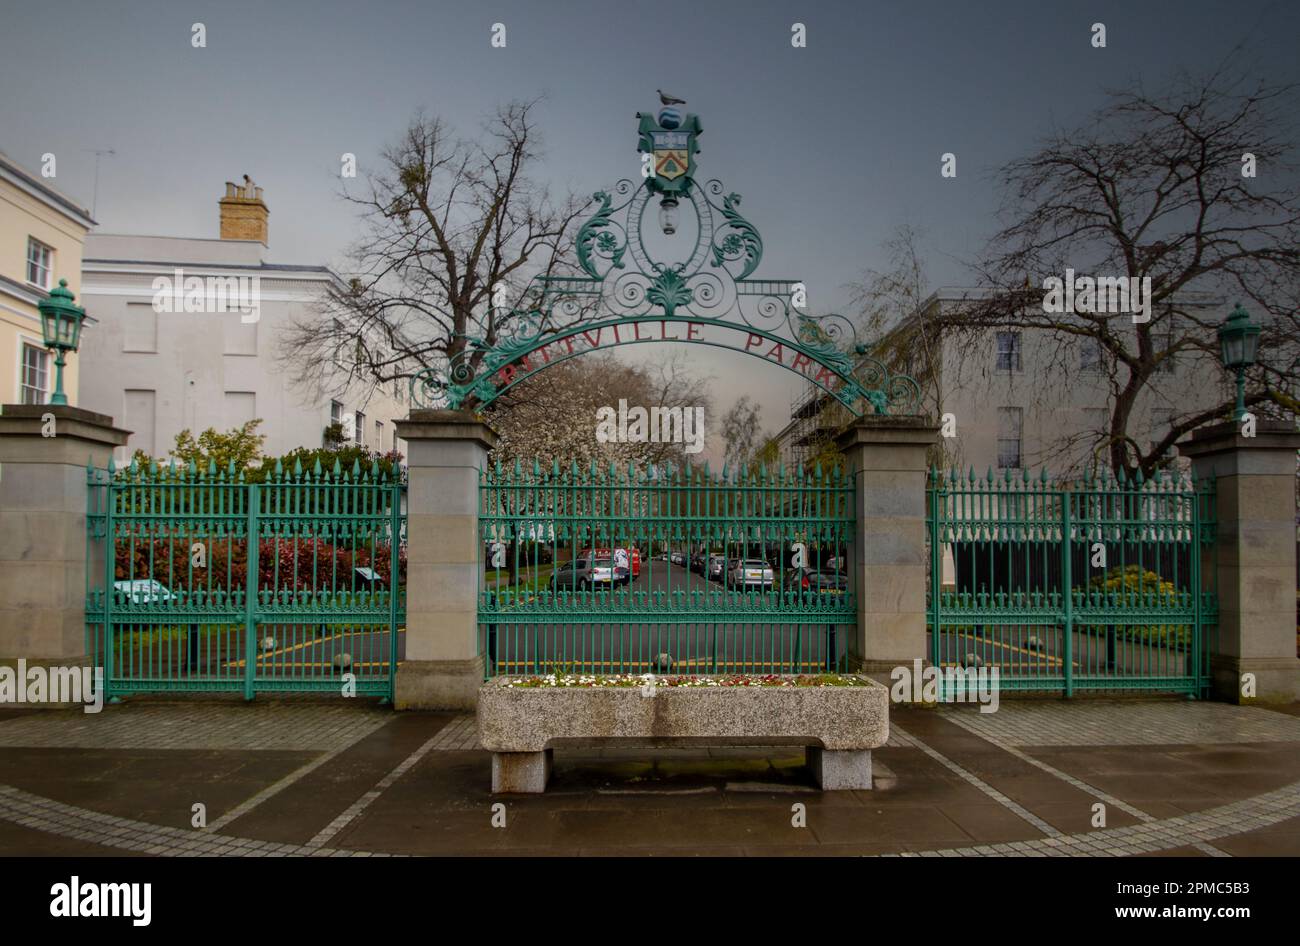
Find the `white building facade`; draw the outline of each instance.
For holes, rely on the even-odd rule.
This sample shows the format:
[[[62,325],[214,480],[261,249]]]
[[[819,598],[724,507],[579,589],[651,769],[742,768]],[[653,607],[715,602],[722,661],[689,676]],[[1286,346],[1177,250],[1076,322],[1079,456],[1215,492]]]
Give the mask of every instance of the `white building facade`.
[[[331,423],[342,424],[350,440],[374,452],[404,451],[393,421],[408,414],[405,386],[339,382],[322,391],[293,381],[280,338],[290,325],[324,319],[323,294],[341,281],[326,267],[267,263],[266,210],[260,191],[249,182],[246,188],[229,183],[222,204],[222,239],[210,239],[94,234],[87,240],[82,267],[82,302],[99,322],[82,341],[81,406],[113,416],[117,424],[133,432],[117,459],[125,461],[137,450],[165,459],[182,429],[196,436],[210,427],[224,432],[259,417],[265,456],[279,456],[297,447],[320,448]]]

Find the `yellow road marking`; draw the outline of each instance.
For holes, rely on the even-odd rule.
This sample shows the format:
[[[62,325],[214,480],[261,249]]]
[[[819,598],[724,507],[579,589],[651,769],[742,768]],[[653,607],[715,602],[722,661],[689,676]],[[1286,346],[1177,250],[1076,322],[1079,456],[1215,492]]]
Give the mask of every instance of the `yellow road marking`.
[[[998,647],[1010,651],[1029,655],[1036,658],[1035,663],[1043,663],[1060,665],[1064,664],[1062,659],[1043,652],[1039,652],[1027,649],[966,632],[955,632],[956,636],[968,638],[975,641],[994,644]],[[1080,663],[1076,660],[1071,663],[1072,667],[1078,667]],[[941,666],[955,666],[959,664],[944,664]]]
[[[363,633],[388,633],[387,627],[382,630],[368,631],[341,631],[331,636],[313,639],[258,655],[257,660],[263,661],[276,656],[341,639],[349,635],[355,635]],[[245,665],[246,659],[242,658],[237,661],[226,663],[226,669],[240,668]],[[403,627],[396,632],[400,635],[404,634],[407,630]],[[283,625],[269,625],[273,626],[285,626]]]

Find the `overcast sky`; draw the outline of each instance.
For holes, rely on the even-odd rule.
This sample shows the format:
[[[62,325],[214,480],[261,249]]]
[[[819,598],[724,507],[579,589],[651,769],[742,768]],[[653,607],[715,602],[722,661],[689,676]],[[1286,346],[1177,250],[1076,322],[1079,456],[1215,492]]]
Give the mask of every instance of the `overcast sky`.
[[[46,151],[58,155],[56,186],[91,205],[95,148],[117,151],[101,162],[96,211],[101,231],[215,237],[223,182],[247,173],[264,188],[270,216],[270,260],[348,267],[343,251],[357,232],[353,211],[338,199],[340,154],[356,153],[361,175],[420,107],[470,134],[500,102],[545,94],[546,173],[554,187],[586,194],[638,172],[634,112],[657,107],[657,86],[685,98],[704,124],[698,173],[744,195],[744,212],[764,236],[765,256],[757,275],[806,281],[811,311],[844,310],[847,284],[867,267],[884,265],[879,244],[901,223],[920,227],[932,284],[953,285],[995,226],[991,172],[1055,126],[1073,126],[1101,101],[1104,88],[1138,78],[1156,86],[1178,71],[1217,63],[1244,41],[1246,65],[1272,81],[1296,80],[1300,5],[1293,2],[981,2],[612,2],[459,2],[110,2],[0,1],[0,149],[34,170]],[[794,375],[742,355],[698,348],[692,364],[715,377],[716,401],[724,408],[743,392],[759,398],[769,430],[782,425],[800,382]],[[958,178],[941,179],[938,160],[945,151],[957,155]],[[507,24],[507,48],[490,48],[492,23]],[[808,48],[790,47],[793,22],[806,23]],[[1106,23],[1107,49],[1090,46],[1092,23]],[[207,26],[207,48],[191,47],[191,24]]]

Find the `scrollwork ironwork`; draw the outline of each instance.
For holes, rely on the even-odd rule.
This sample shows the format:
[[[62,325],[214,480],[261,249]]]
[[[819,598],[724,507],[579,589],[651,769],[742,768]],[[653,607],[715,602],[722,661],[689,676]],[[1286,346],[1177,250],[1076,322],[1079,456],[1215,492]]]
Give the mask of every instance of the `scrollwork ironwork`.
[[[666,319],[693,319],[761,333],[782,341],[835,374],[839,387],[826,389],[855,414],[861,404],[883,414],[891,408],[914,411],[921,398],[918,384],[904,375],[893,375],[878,361],[866,356],[867,346],[858,341],[853,323],[839,313],[816,316],[802,313],[795,304],[796,281],[751,278],[763,258],[763,241],[758,229],[739,212],[741,197],[714,178],[703,185],[687,178],[678,206],[692,208],[698,229],[685,261],[657,261],[641,237],[647,206],[654,193],[647,179],[638,184],[624,178],[611,189],[594,193],[595,211],[578,229],[575,244],[579,275],[537,277],[523,296],[527,303],[498,321],[501,330],[490,345],[485,330],[466,335],[466,349],[443,372],[427,367],[410,379],[413,402],[457,408],[471,401],[487,405],[500,393],[492,376],[545,345],[547,336],[579,329],[596,331],[660,311]]]

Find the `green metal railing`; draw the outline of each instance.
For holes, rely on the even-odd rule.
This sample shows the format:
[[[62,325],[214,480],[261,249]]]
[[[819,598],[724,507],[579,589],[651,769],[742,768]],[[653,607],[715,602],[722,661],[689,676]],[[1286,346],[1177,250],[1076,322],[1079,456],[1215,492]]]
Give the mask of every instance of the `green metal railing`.
[[[1003,690],[1056,690],[1069,697],[1078,691],[1164,691],[1204,696],[1209,686],[1208,648],[1217,620],[1217,598],[1208,561],[1214,553],[1215,528],[1214,483],[1165,472],[1149,481],[1091,474],[1078,481],[1050,481],[1047,475],[940,472],[931,470],[927,494],[930,579],[926,590],[931,659],[937,666],[998,667]]]
[[[263,482],[249,482],[233,469],[139,466],[118,470],[111,463],[106,470],[88,468],[87,645],[97,665],[103,666],[109,696],[146,692],[235,691],[250,699],[259,691],[311,691],[391,697],[405,619],[405,484],[403,475],[386,476],[375,463],[363,471],[361,467],[285,471],[279,463]]]
[[[549,469],[497,466],[481,472],[479,520],[485,566],[480,570],[479,623],[486,673],[586,672],[761,673],[822,671],[844,667],[849,633],[856,620],[855,596],[844,567],[854,531],[852,482],[838,470],[795,473],[783,469],[712,473],[706,468],[562,468],[557,461]],[[628,571],[625,581],[569,572],[565,564],[594,557],[613,566],[625,559]],[[727,568],[720,576],[691,569],[691,559],[712,553],[723,557]]]

